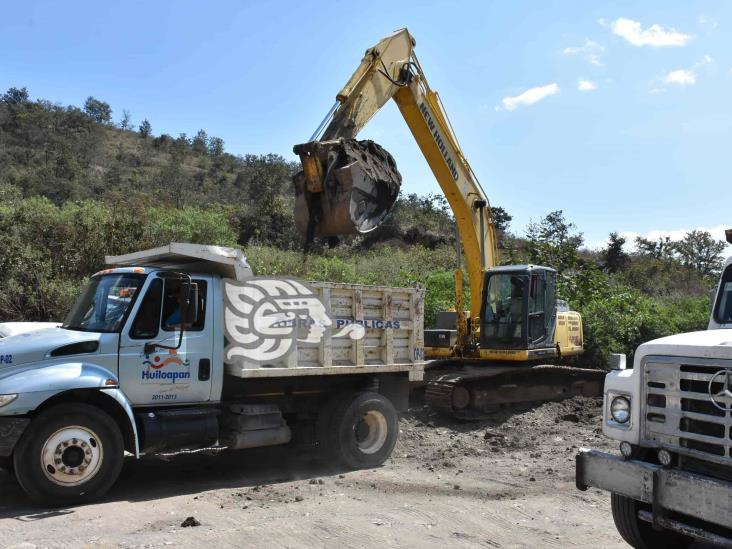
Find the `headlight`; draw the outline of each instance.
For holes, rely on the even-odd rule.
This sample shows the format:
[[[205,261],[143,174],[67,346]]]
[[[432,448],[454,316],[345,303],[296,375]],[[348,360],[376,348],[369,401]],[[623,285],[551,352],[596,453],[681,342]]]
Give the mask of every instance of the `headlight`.
[[[623,396],[618,396],[612,399],[610,409],[611,415],[614,421],[621,424],[627,423],[630,418],[630,402],[628,398]]]
[[[18,396],[17,394],[8,394],[6,395],[0,395],[0,407],[2,407],[14,401]]]

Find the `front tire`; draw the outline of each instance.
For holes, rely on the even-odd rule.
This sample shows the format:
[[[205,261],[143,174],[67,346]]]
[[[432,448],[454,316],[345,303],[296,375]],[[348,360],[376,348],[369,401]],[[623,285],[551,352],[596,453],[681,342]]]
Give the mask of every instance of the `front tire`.
[[[651,524],[638,518],[638,511],[642,509],[642,503],[627,497],[612,493],[611,498],[611,505],[614,522],[619,533],[628,544],[637,549],[657,549],[676,548],[683,549],[689,546],[692,540],[687,537],[672,531],[657,531],[652,528]]]
[[[17,479],[24,490],[37,503],[57,506],[91,501],[104,495],[117,480],[123,464],[124,448],[123,440],[119,427],[109,415],[97,407],[74,403],[55,406],[39,414],[28,427],[15,449],[14,464]]]
[[[339,399],[329,411],[327,430],[323,437],[331,457],[340,463],[352,469],[374,468],[381,465],[390,457],[398,437],[398,415],[392,403],[382,395],[372,392],[363,392],[346,395]]]

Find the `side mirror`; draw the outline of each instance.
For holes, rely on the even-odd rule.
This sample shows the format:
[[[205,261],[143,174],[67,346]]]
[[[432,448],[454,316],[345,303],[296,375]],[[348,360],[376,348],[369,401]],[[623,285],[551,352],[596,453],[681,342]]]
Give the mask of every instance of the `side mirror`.
[[[611,370],[626,370],[626,354],[612,353],[608,360],[608,368]]]
[[[153,353],[157,350],[158,346],[157,344],[150,342],[146,343],[145,343],[143,350],[145,355],[148,355]]]
[[[183,317],[187,324],[195,324],[198,319],[198,305],[199,291],[198,284],[192,282],[190,290],[188,306]]]

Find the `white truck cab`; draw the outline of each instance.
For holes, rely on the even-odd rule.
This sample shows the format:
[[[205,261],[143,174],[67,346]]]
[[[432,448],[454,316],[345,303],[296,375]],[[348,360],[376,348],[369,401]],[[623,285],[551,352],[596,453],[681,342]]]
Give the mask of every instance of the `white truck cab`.
[[[380,466],[390,455],[398,434],[398,412],[407,408],[410,381],[421,381],[424,368],[423,315],[424,290],[420,288],[392,288],[255,277],[240,249],[176,243],[158,248],[106,259],[110,268],[94,274],[62,325],[0,339],[0,466],[13,472],[26,492],[36,501],[58,505],[98,498],[114,484],[121,469],[125,451],[133,455],[211,447],[239,449],[296,443],[317,444],[328,458],[351,468]]]
[[[618,532],[633,547],[646,549],[685,547],[695,539],[725,547],[732,547],[732,328],[732,257],[726,263],[717,288],[708,330],[669,336],[641,344],[635,354],[632,369],[625,369],[625,356],[615,356],[615,369],[607,375],[605,383],[602,427],[605,435],[619,442],[619,455],[582,449],[577,456],[576,482],[580,490],[594,487],[610,491],[613,516]]]

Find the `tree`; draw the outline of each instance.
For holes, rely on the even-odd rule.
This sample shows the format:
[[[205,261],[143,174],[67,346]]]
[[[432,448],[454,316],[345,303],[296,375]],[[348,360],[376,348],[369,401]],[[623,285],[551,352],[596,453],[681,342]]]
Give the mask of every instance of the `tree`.
[[[622,237],[616,232],[612,232],[609,236],[608,245],[602,252],[602,258],[606,272],[613,273],[623,270],[627,264],[629,260],[628,254],[624,252],[623,247],[626,242],[626,239]]]
[[[493,218],[495,230],[500,233],[507,231],[511,221],[512,221],[512,217],[504,208],[497,206],[491,206],[491,210]]]
[[[132,130],[133,128],[132,124],[131,123],[131,116],[129,110],[125,109],[123,109],[123,114],[122,118],[120,122],[120,128],[124,130]]]
[[[206,132],[202,129],[200,129],[195,136],[192,141],[192,150],[199,154],[205,154],[207,151],[208,140],[208,136]]]
[[[552,267],[561,273],[574,268],[578,262],[578,250],[583,242],[583,237],[574,224],[565,220],[562,209],[550,213],[538,222],[531,222],[527,229],[526,237],[528,241],[527,246],[528,258],[533,263]]]
[[[216,158],[221,156],[224,152],[224,142],[222,138],[216,137],[210,137],[209,141],[208,146],[209,153],[212,158]]]
[[[139,132],[141,136],[146,138],[150,136],[152,132],[152,128],[150,122],[146,119],[144,119],[140,124],[139,128]]]
[[[693,268],[703,275],[708,275],[717,272],[722,268],[723,260],[722,254],[726,246],[725,242],[715,240],[709,232],[700,230],[695,230],[687,233],[683,239],[675,243],[675,247],[681,261],[685,266]]]
[[[25,87],[19,89],[15,87],[10,87],[7,91],[2,97],[2,101],[12,107],[18,107],[27,105],[30,101],[28,92]]]
[[[636,237],[635,241],[637,253],[642,256],[645,256],[660,260],[670,261],[674,259],[674,255],[676,250],[674,243],[669,236],[664,236],[655,241],[641,237]]]
[[[97,99],[91,96],[89,96],[85,102],[84,106],[84,110],[88,116],[89,116],[95,121],[102,124],[110,124],[112,119],[112,110],[109,104],[103,101]]]

